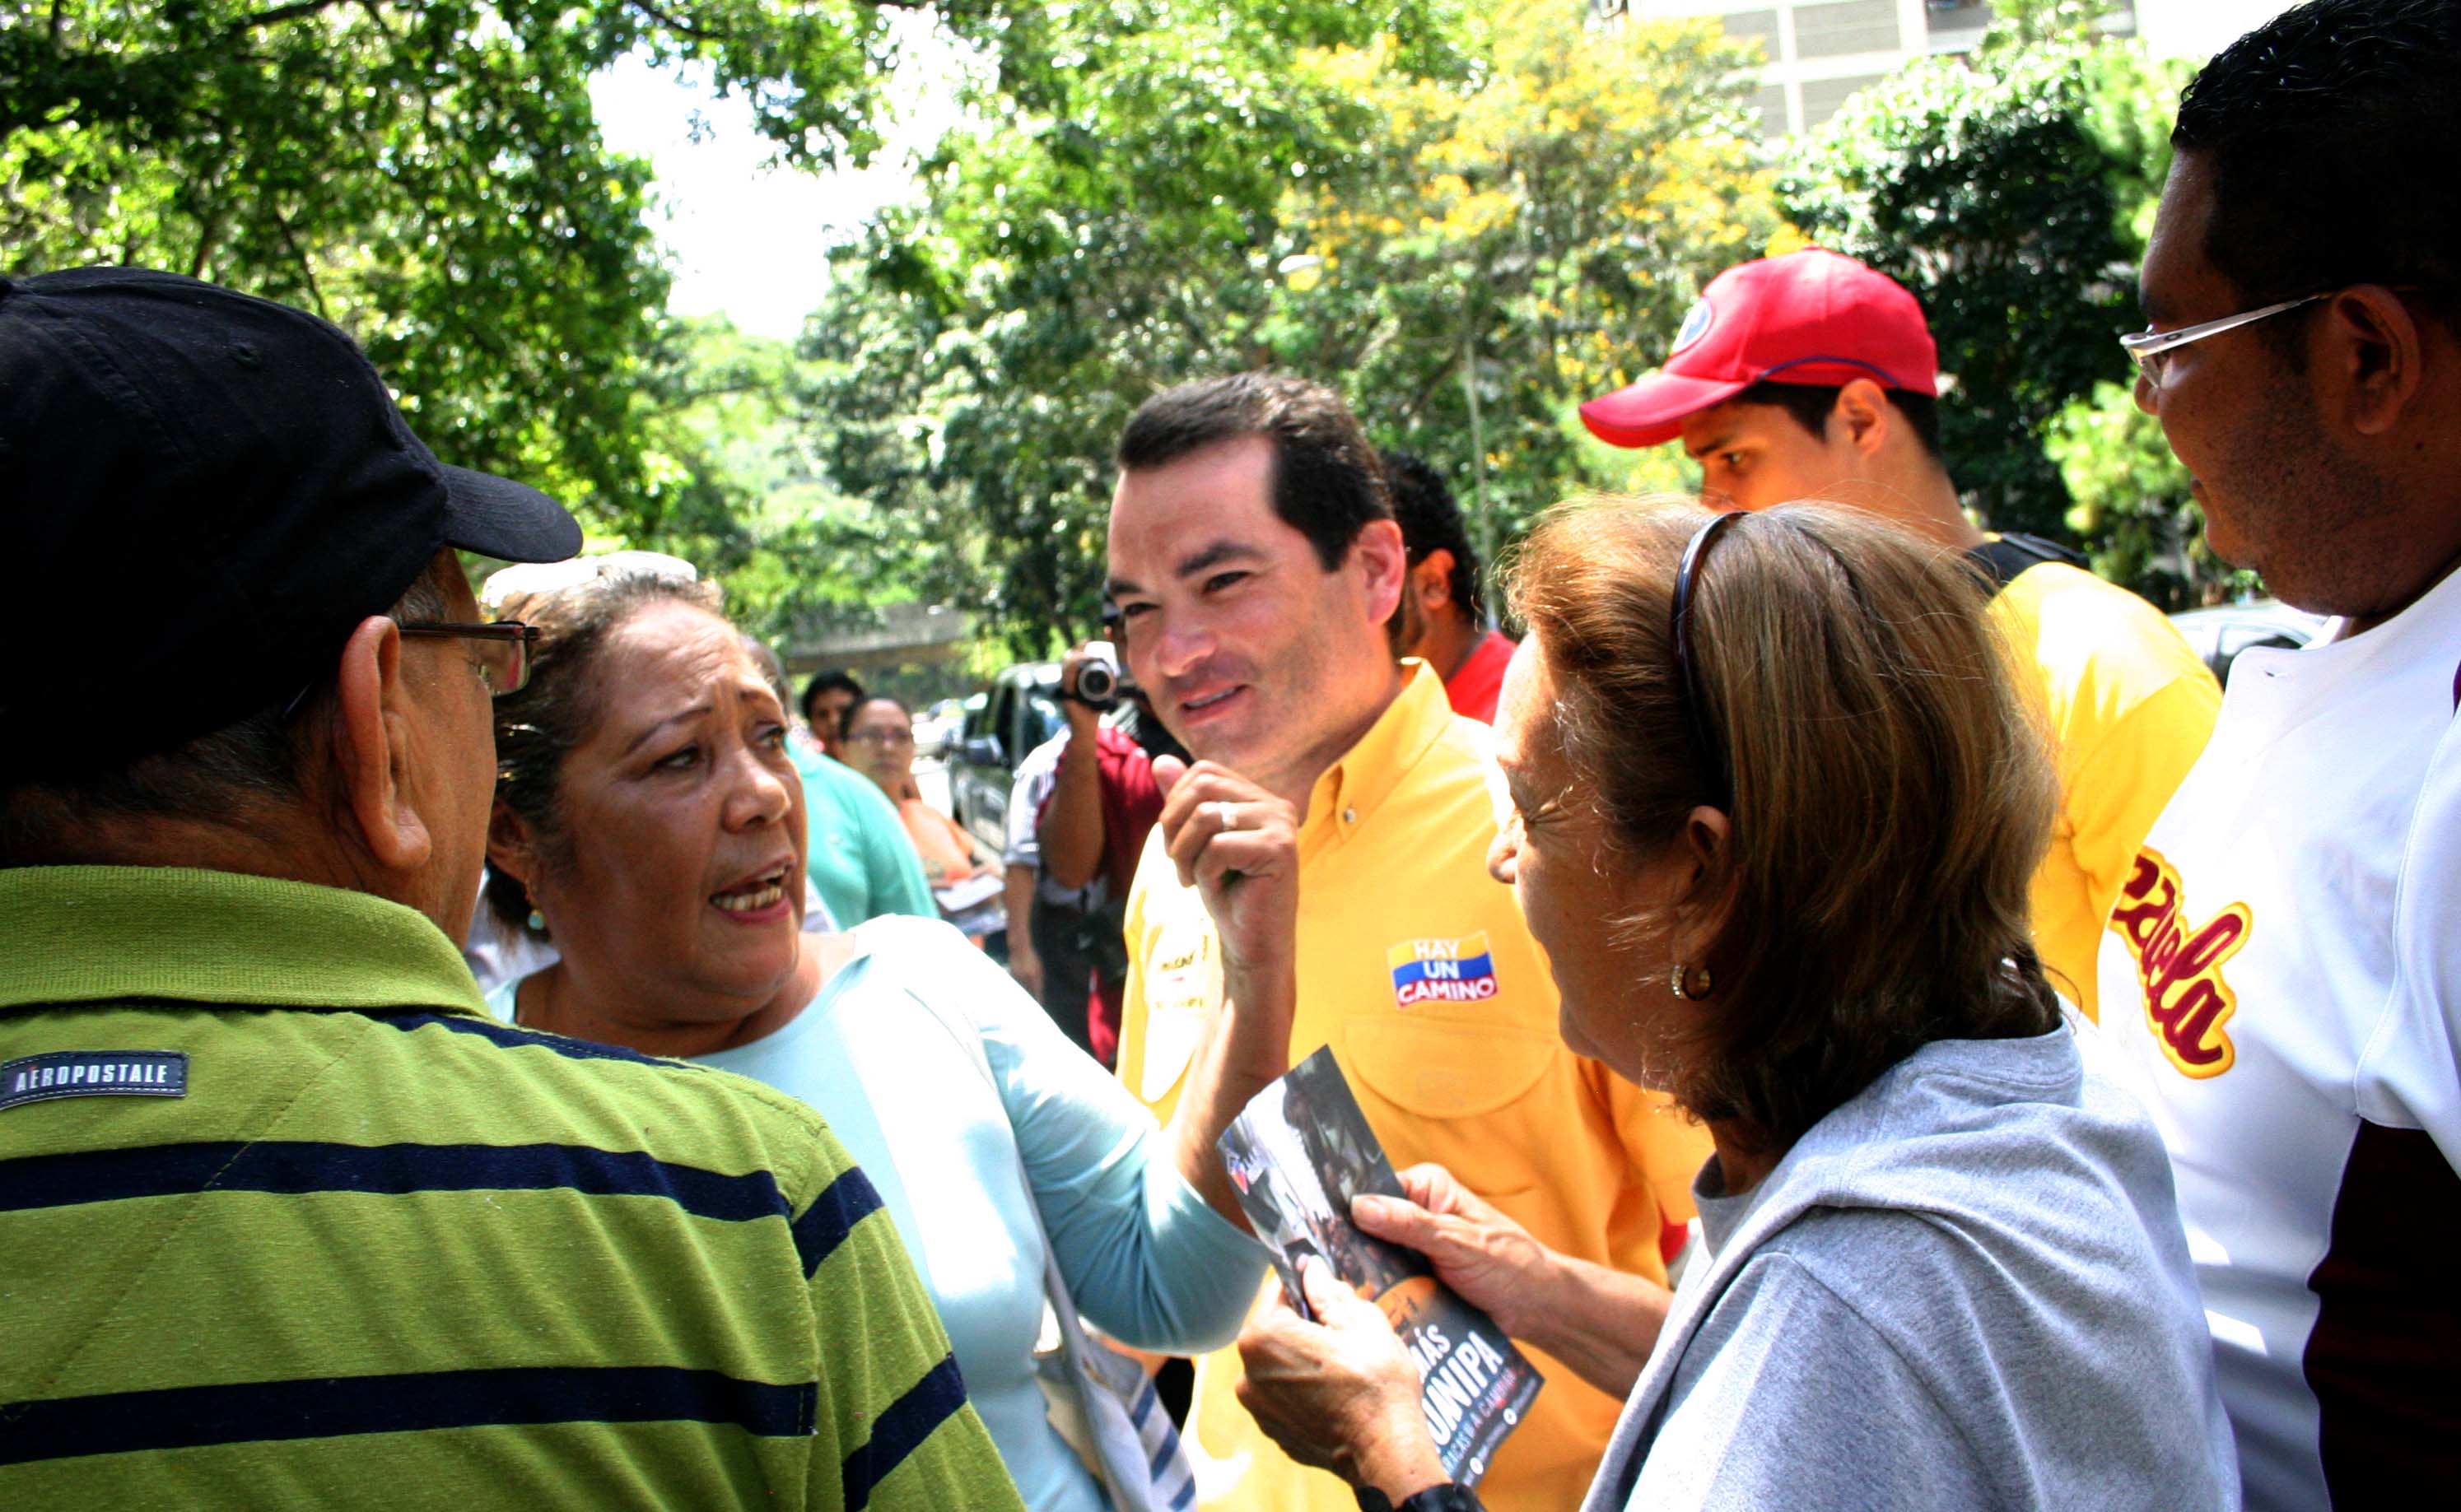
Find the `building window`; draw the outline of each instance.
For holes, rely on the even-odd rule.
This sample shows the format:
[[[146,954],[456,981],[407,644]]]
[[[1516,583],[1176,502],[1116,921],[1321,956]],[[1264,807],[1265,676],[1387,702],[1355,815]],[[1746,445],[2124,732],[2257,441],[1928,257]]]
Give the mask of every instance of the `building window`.
[[[1808,131],[1817,127],[1834,114],[1851,96],[1881,80],[1884,75],[1871,75],[1846,78],[1808,80],[1802,83],[1803,129]]]
[[[1846,0],[1846,4],[1800,5],[1793,11],[1796,56],[1803,58],[1899,51],[1902,45],[1895,0]]]

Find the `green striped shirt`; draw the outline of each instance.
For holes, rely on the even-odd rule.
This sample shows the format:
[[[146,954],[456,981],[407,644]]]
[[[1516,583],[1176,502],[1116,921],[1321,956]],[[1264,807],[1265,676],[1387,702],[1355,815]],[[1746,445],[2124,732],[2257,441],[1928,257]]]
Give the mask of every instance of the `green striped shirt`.
[[[1017,1498],[960,1383],[947,1342],[878,1197],[816,1113],[769,1088],[720,1073],[495,1024],[449,941],[419,913],[358,893],[232,874],[157,868],[0,869],[0,1505],[602,1507],[1017,1507]]]

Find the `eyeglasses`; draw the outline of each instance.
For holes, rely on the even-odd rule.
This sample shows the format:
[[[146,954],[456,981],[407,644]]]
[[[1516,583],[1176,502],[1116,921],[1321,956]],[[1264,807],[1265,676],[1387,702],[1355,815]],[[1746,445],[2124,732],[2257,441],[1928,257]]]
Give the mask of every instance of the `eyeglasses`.
[[[852,742],[888,747],[911,746],[914,737],[910,729],[874,728],[849,734],[845,738]]]
[[[2142,378],[2151,389],[2159,390],[2168,354],[2181,347],[2332,296],[2328,293],[2320,293],[2269,305],[2260,309],[2167,331],[2147,330],[2122,335],[2118,342],[2132,359]]]
[[[542,635],[538,628],[520,621],[509,620],[484,623],[425,622],[398,623],[399,633],[406,638],[465,638],[480,642],[478,662],[481,675],[491,695],[502,696],[520,692],[528,682],[531,665],[530,649]]]
[[[1738,522],[1746,512],[1738,510],[1717,514],[1694,534],[1681,557],[1674,587],[1671,619],[1671,636],[1686,711],[1699,747],[1713,772],[1723,773],[1724,763],[1719,744],[1713,740],[1700,691],[1692,647],[1691,622],[1694,590],[1700,564],[1713,540],[1722,530]]]

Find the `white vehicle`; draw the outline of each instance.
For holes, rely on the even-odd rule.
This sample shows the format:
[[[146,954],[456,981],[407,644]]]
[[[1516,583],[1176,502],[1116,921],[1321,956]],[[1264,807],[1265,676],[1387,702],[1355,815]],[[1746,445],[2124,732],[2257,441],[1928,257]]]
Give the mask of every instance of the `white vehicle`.
[[[2218,680],[2227,685],[2229,668],[2239,652],[2253,647],[2294,649],[2304,647],[2322,629],[2323,619],[2268,599],[2181,611],[2168,617]]]

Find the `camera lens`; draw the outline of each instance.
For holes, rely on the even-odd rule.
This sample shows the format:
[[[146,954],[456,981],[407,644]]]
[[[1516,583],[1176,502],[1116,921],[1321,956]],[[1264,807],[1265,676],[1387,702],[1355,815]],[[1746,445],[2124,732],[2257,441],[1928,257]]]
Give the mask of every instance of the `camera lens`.
[[[1111,667],[1099,661],[1088,661],[1079,668],[1077,678],[1077,691],[1080,697],[1090,703],[1105,704],[1115,701],[1117,689],[1117,674]]]

